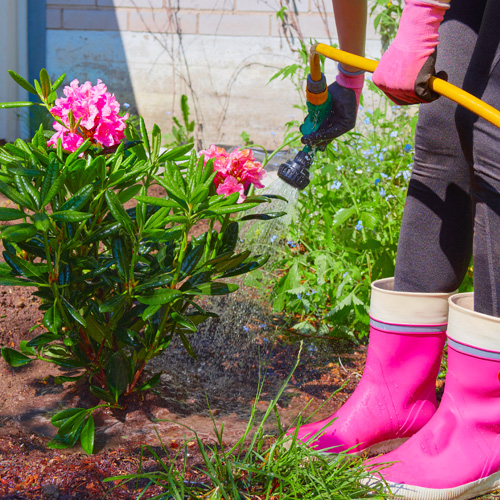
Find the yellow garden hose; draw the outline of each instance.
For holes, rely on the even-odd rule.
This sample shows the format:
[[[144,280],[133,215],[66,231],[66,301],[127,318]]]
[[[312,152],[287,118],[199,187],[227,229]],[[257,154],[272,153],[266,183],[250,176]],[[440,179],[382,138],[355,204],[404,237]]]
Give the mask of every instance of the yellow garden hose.
[[[429,84],[430,89],[437,93],[450,99],[500,128],[500,111],[494,108],[476,97],[461,89],[443,80],[436,77],[430,77]],[[319,80],[321,76],[320,60],[319,54],[336,61],[351,66],[373,73],[378,65],[377,61],[372,60],[346,52],[324,44],[320,43],[312,47],[310,53],[310,70],[311,78],[315,81]]]

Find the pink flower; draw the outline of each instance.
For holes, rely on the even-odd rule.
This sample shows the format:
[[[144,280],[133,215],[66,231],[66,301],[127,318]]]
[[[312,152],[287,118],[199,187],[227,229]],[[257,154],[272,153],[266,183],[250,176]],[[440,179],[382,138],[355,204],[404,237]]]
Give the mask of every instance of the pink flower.
[[[231,194],[235,192],[239,192],[240,196],[238,200],[238,204],[239,203],[243,202],[246,197],[244,194],[244,188],[242,184],[238,182],[238,180],[231,176],[225,177],[225,179],[217,188],[216,193],[220,196],[222,194],[226,196]]]
[[[212,144],[208,150],[200,151],[204,156],[205,163],[210,159],[214,159],[214,168],[217,172],[214,182],[217,189],[217,194],[223,194],[227,195],[236,192],[240,192],[240,196],[238,203],[243,202],[245,198],[244,191],[252,184],[259,188],[265,187],[261,182],[266,173],[260,162],[256,161],[252,150],[248,149],[241,150],[237,149],[230,153]]]
[[[53,125],[56,132],[48,142],[48,146],[55,146],[60,137],[64,150],[74,151],[82,144],[85,139],[89,138],[92,143],[107,147],[117,145],[124,137],[124,132],[126,125],[127,114],[122,117],[118,116],[120,105],[116,100],[115,96],[107,92],[107,88],[99,79],[94,87],[89,81],[79,86],[79,81],[75,79],[63,91],[66,97],[57,99],[54,107],[50,110],[53,116],[60,118],[64,125],[56,121]],[[72,127],[69,113],[73,113],[74,123]]]

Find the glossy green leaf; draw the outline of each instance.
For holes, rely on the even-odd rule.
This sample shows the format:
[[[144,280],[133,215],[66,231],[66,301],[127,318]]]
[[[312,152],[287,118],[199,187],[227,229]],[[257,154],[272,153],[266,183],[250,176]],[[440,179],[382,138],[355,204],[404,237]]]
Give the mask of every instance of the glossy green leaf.
[[[2,356],[7,363],[8,364],[13,367],[20,367],[30,363],[32,359],[25,355],[13,349],[6,347],[0,349]]]
[[[76,222],[80,222],[86,220],[91,217],[92,217],[93,213],[74,211],[76,210],[66,210],[62,211],[53,212],[50,216],[51,218],[61,222],[67,222],[71,223]]]
[[[225,278],[237,276],[247,273],[264,265],[269,259],[269,255],[265,255],[257,258],[253,261],[240,264],[236,266],[225,271],[221,278]]]
[[[9,242],[22,242],[27,240],[33,237],[37,233],[37,229],[33,224],[25,223],[20,223],[10,226],[5,226],[1,233],[1,237],[5,240]]]
[[[185,144],[187,145],[182,145],[166,151],[158,158],[158,162],[164,162],[169,160],[172,161],[177,160],[183,157],[190,151],[193,149],[193,144]]]
[[[63,74],[59,77],[58,77],[52,85],[52,86],[51,90],[54,91],[62,84],[66,76],[66,74]]]
[[[106,372],[106,381],[111,394],[116,402],[117,402],[120,395],[126,390],[129,381],[128,376],[128,362],[124,353],[120,351],[116,351],[110,358]]]
[[[33,346],[29,345],[28,340],[24,340],[20,342],[20,346],[19,347],[22,354],[29,356],[36,356],[36,350]]]
[[[100,312],[105,313],[109,312],[110,313],[114,313],[120,310],[123,306],[127,300],[126,296],[122,295],[117,295],[109,298],[106,302],[102,303],[99,307]]]
[[[65,298],[62,298],[62,301],[66,309],[73,318],[76,321],[83,326],[86,327],[86,322],[85,320],[74,306],[68,302]]]
[[[199,285],[195,288],[184,293],[191,295],[225,295],[231,293],[235,291],[239,288],[238,285],[229,283],[212,282]]]
[[[162,374],[161,372],[154,375],[148,380],[138,387],[137,386],[136,391],[142,391],[151,389],[158,385],[160,383]]]
[[[131,257],[131,251],[126,241],[123,237],[119,236],[113,239],[112,246],[112,252],[118,273],[124,282],[128,281],[130,273]]]
[[[67,176],[67,172],[68,171],[64,170],[54,179],[52,183],[48,189],[47,193],[42,202],[40,206],[45,206],[51,202],[53,198],[57,195],[63,186]]]
[[[93,185],[86,185],[79,190],[68,200],[61,206],[59,211],[63,211],[70,210],[79,211],[86,206],[88,202],[92,200],[94,193],[94,189],[95,189]]]
[[[150,196],[136,196],[136,199],[142,202],[155,206],[162,207],[175,208],[179,208],[179,204],[174,201],[163,198],[158,198]]]
[[[63,322],[60,312],[55,303],[45,312],[42,322],[49,332],[52,332],[53,334],[57,334],[62,326]]]
[[[206,245],[202,244],[197,246],[187,254],[182,262],[180,271],[183,277],[190,275],[193,270],[195,269],[204,253]]]
[[[241,217],[240,221],[257,220],[261,220],[265,221],[275,219],[283,216],[287,214],[287,212],[280,211],[282,212],[272,212],[260,214],[254,214],[248,215]]]
[[[37,286],[37,284],[31,281],[29,281],[9,276],[0,276],[0,285],[3,286]]]
[[[246,204],[241,202],[241,204],[222,206],[221,207],[217,206],[209,209],[209,210],[205,211],[210,214],[211,213],[219,215],[230,214],[248,210],[254,208],[260,204],[258,203],[250,203]]]
[[[0,109],[16,108],[25,107],[29,107],[37,104],[29,101],[18,101],[16,102],[0,102]]]
[[[335,217],[334,215],[332,227],[334,227],[341,224],[345,222],[352,216],[356,213],[356,207],[352,207],[348,208],[342,208],[336,212]]]
[[[36,89],[25,79],[13,70],[8,70],[8,72],[12,79],[20,86],[25,90],[32,94],[37,95]]]
[[[76,416],[87,410],[80,408],[69,408],[57,413],[51,418],[51,422],[55,427],[59,428],[66,422]]]
[[[145,295],[136,295],[137,300],[142,303],[148,305],[160,305],[168,303],[173,301],[183,294],[178,290],[170,289],[166,289],[157,289],[154,293]]]
[[[87,327],[86,325],[86,331],[98,344],[102,344],[103,340],[105,340],[108,347],[112,348],[113,342],[113,334],[111,330],[105,325],[97,321],[93,315],[88,315],[86,318]]]
[[[141,116],[139,119],[139,124],[140,128],[141,138],[145,148],[148,153],[148,155],[151,151],[151,148],[147,131],[144,120]]]
[[[98,399],[102,400],[111,404],[115,404],[115,400],[111,393],[97,386],[91,385],[90,385],[89,389],[93,395],[97,397]]]
[[[172,311],[171,318],[172,316],[173,321],[185,327],[193,332],[197,332],[197,328],[189,318],[176,312],[177,311]]]
[[[51,333],[43,333],[30,340],[27,345],[31,347],[41,347],[46,345],[54,341],[59,339],[60,337],[59,335],[55,335]]]
[[[46,101],[48,97],[52,91],[50,79],[49,75],[46,69],[42,68],[40,71],[40,80],[42,91],[42,95]]]
[[[83,449],[87,454],[92,454],[94,447],[94,442],[95,426],[93,416],[89,415],[82,429],[80,436],[80,442]]]
[[[135,287],[135,292],[138,293],[151,288],[155,288],[168,285],[172,282],[174,276],[170,273],[160,273],[162,274],[157,274],[153,277],[141,283]]]
[[[226,229],[222,235],[220,253],[233,252],[236,247],[238,241],[239,235],[239,226],[237,222],[231,222],[226,228]]]
[[[20,210],[12,208],[2,207],[0,207],[0,221],[8,221],[20,219],[25,217],[26,215],[25,213]]]
[[[31,205],[30,200],[16,189],[0,180],[0,192],[12,201],[17,204],[23,207],[30,207]]]
[[[117,222],[119,222],[122,226],[129,234],[133,234],[133,223],[132,221],[120,202],[116,194],[112,191],[108,189],[105,193],[106,202],[111,213]]]

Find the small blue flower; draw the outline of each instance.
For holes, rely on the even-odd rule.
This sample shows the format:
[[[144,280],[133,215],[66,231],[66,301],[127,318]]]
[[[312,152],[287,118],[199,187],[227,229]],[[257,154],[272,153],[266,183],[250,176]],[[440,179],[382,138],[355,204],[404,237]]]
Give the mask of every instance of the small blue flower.
[[[396,130],[392,131],[389,135],[390,137],[394,138],[398,136],[398,132]]]
[[[301,300],[302,297],[300,293],[299,293],[297,294],[296,295],[299,300]]]
[[[267,326],[267,324],[263,323],[264,324],[260,324],[259,327],[260,328],[266,328]]]
[[[410,144],[406,144],[404,148],[405,152],[410,152],[412,150],[412,146]]]
[[[249,331],[249,328],[247,326],[243,326],[243,330],[247,332]]]
[[[357,224],[356,224],[355,228],[357,231],[361,231],[363,228],[363,224],[361,220],[358,220]]]
[[[349,273],[345,272],[343,274],[343,278],[345,278],[348,274]]]
[[[342,185],[340,181],[336,180],[337,181],[334,181],[330,187],[330,189],[334,190],[338,190],[341,186]]]
[[[384,189],[382,188],[381,187],[379,192],[380,196],[384,197],[385,195],[386,194]]]
[[[374,181],[374,185],[376,186],[380,183],[381,179],[379,178],[378,178]]]
[[[384,158],[383,153],[379,153],[378,158],[380,161],[383,161]]]
[[[370,124],[370,119],[371,118],[367,117],[362,121],[366,124]]]
[[[380,173],[380,174],[382,178],[387,179],[389,176],[383,172]]]
[[[273,235],[270,239],[271,243],[274,243],[277,238],[277,235]]]
[[[407,170],[409,171],[403,171],[402,174],[405,181],[409,181],[411,177],[411,171]]]

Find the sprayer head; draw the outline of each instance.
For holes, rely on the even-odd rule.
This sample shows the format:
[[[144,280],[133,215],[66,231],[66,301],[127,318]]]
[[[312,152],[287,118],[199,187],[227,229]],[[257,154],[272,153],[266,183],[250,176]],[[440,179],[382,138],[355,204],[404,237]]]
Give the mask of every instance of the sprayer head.
[[[281,164],[278,170],[278,177],[288,184],[300,190],[304,189],[309,183],[309,173],[308,171],[313,161],[313,155],[303,150],[296,154],[294,159]]]

